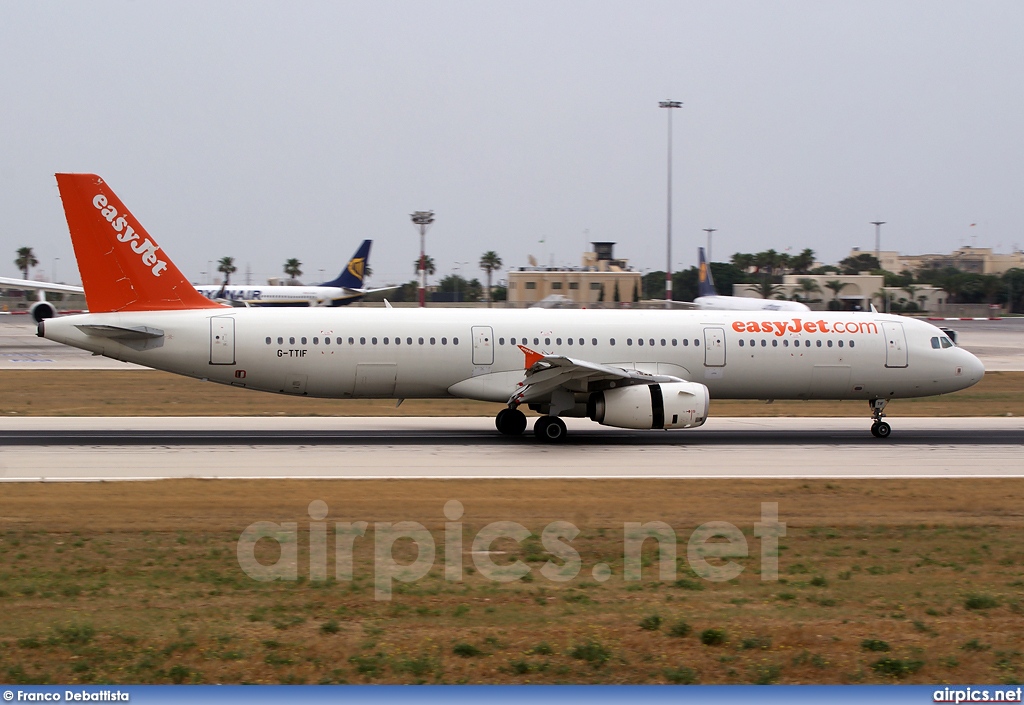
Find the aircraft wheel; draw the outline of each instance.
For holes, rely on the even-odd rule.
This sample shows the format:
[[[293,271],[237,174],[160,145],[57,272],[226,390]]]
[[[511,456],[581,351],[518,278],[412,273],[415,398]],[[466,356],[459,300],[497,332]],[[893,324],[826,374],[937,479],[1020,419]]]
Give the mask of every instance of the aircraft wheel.
[[[877,438],[883,439],[889,437],[891,433],[891,426],[885,422],[880,422],[872,425],[872,434]]]
[[[567,432],[565,424],[558,416],[542,416],[535,424],[534,429],[534,433],[537,438],[545,442],[553,443],[560,442],[565,439]]]
[[[498,431],[505,435],[521,435],[525,430],[527,423],[525,415],[520,410],[506,408],[499,412],[495,419],[495,424]]]

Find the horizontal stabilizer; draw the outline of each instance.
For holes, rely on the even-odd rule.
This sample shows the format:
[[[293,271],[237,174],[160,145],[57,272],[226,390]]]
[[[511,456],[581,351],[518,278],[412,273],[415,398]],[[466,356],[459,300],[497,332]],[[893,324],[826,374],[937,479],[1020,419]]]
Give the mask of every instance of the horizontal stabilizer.
[[[77,328],[87,335],[120,340],[137,340],[159,338],[164,337],[164,331],[146,326],[126,327],[108,325],[86,324],[77,324]]]

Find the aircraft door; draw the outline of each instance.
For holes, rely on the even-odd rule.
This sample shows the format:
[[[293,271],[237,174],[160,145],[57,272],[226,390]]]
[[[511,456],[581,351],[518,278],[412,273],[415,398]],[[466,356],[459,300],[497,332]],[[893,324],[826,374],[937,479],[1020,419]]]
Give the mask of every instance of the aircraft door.
[[[484,366],[494,364],[494,358],[493,331],[490,326],[472,326],[473,349],[472,358],[473,365],[479,365]]]
[[[905,333],[904,329],[901,323],[891,322],[883,322],[882,327],[886,342],[886,361],[885,366],[889,368],[904,368],[908,366],[908,356]]]
[[[705,367],[724,367],[726,363],[725,330],[719,327],[709,327],[704,328],[705,348]]]
[[[210,317],[210,365],[235,365],[234,318],[229,316]]]

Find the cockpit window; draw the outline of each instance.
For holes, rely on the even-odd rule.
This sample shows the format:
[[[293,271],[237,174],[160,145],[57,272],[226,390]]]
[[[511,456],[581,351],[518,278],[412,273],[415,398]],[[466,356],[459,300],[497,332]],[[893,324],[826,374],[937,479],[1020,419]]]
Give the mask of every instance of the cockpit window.
[[[939,339],[937,336],[931,338],[931,347],[934,349],[940,349],[940,344]]]
[[[944,336],[939,339],[940,340],[942,348],[950,348],[955,346],[950,339]]]

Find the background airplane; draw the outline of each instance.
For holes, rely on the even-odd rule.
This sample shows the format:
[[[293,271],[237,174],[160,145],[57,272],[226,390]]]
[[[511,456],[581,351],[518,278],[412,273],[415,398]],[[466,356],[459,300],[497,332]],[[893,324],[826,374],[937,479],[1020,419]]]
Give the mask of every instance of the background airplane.
[[[744,310],[755,311],[810,311],[809,307],[800,302],[750,297],[720,296],[715,288],[710,267],[706,260],[703,246],[699,247],[698,290],[699,295],[693,302],[700,310],[729,310],[740,311]]]
[[[276,306],[292,307],[297,306],[342,306],[360,300],[368,293],[395,290],[397,286],[369,289],[363,289],[364,274],[368,261],[372,240],[366,239],[360,246],[339,275],[333,280],[317,285],[220,286],[214,285],[197,285],[196,289],[209,299],[228,303],[232,305],[261,307]]]
[[[342,313],[326,307],[291,310],[225,307],[200,295],[98,175],[58,173],[57,180],[91,313],[41,321],[38,336],[105,356],[200,379],[271,392],[332,398],[467,398],[504,404],[494,420],[499,433],[521,435],[528,424],[521,405],[543,414],[534,424],[534,435],[548,443],[566,438],[565,417],[586,417],[605,426],[635,429],[680,429],[698,427],[707,420],[710,398],[763,399],[860,399],[870,404],[873,436],[886,438],[892,431],[881,413],[890,399],[937,395],[969,387],[981,380],[985,368],[973,354],[954,345],[938,328],[924,321],[873,312],[743,312],[507,309],[356,309]]]
[[[305,286],[301,285],[234,286],[200,285],[195,287],[200,293],[212,300],[235,306],[341,306],[361,299],[368,293],[395,290],[397,286],[369,289],[362,288],[363,281],[372,241],[364,240],[339,276],[335,279],[320,285]],[[10,278],[0,277],[0,287],[7,287],[38,292],[39,299],[30,308],[30,314],[36,322],[54,317],[57,312],[53,304],[45,300],[45,292],[85,294],[85,289],[79,286]]]

